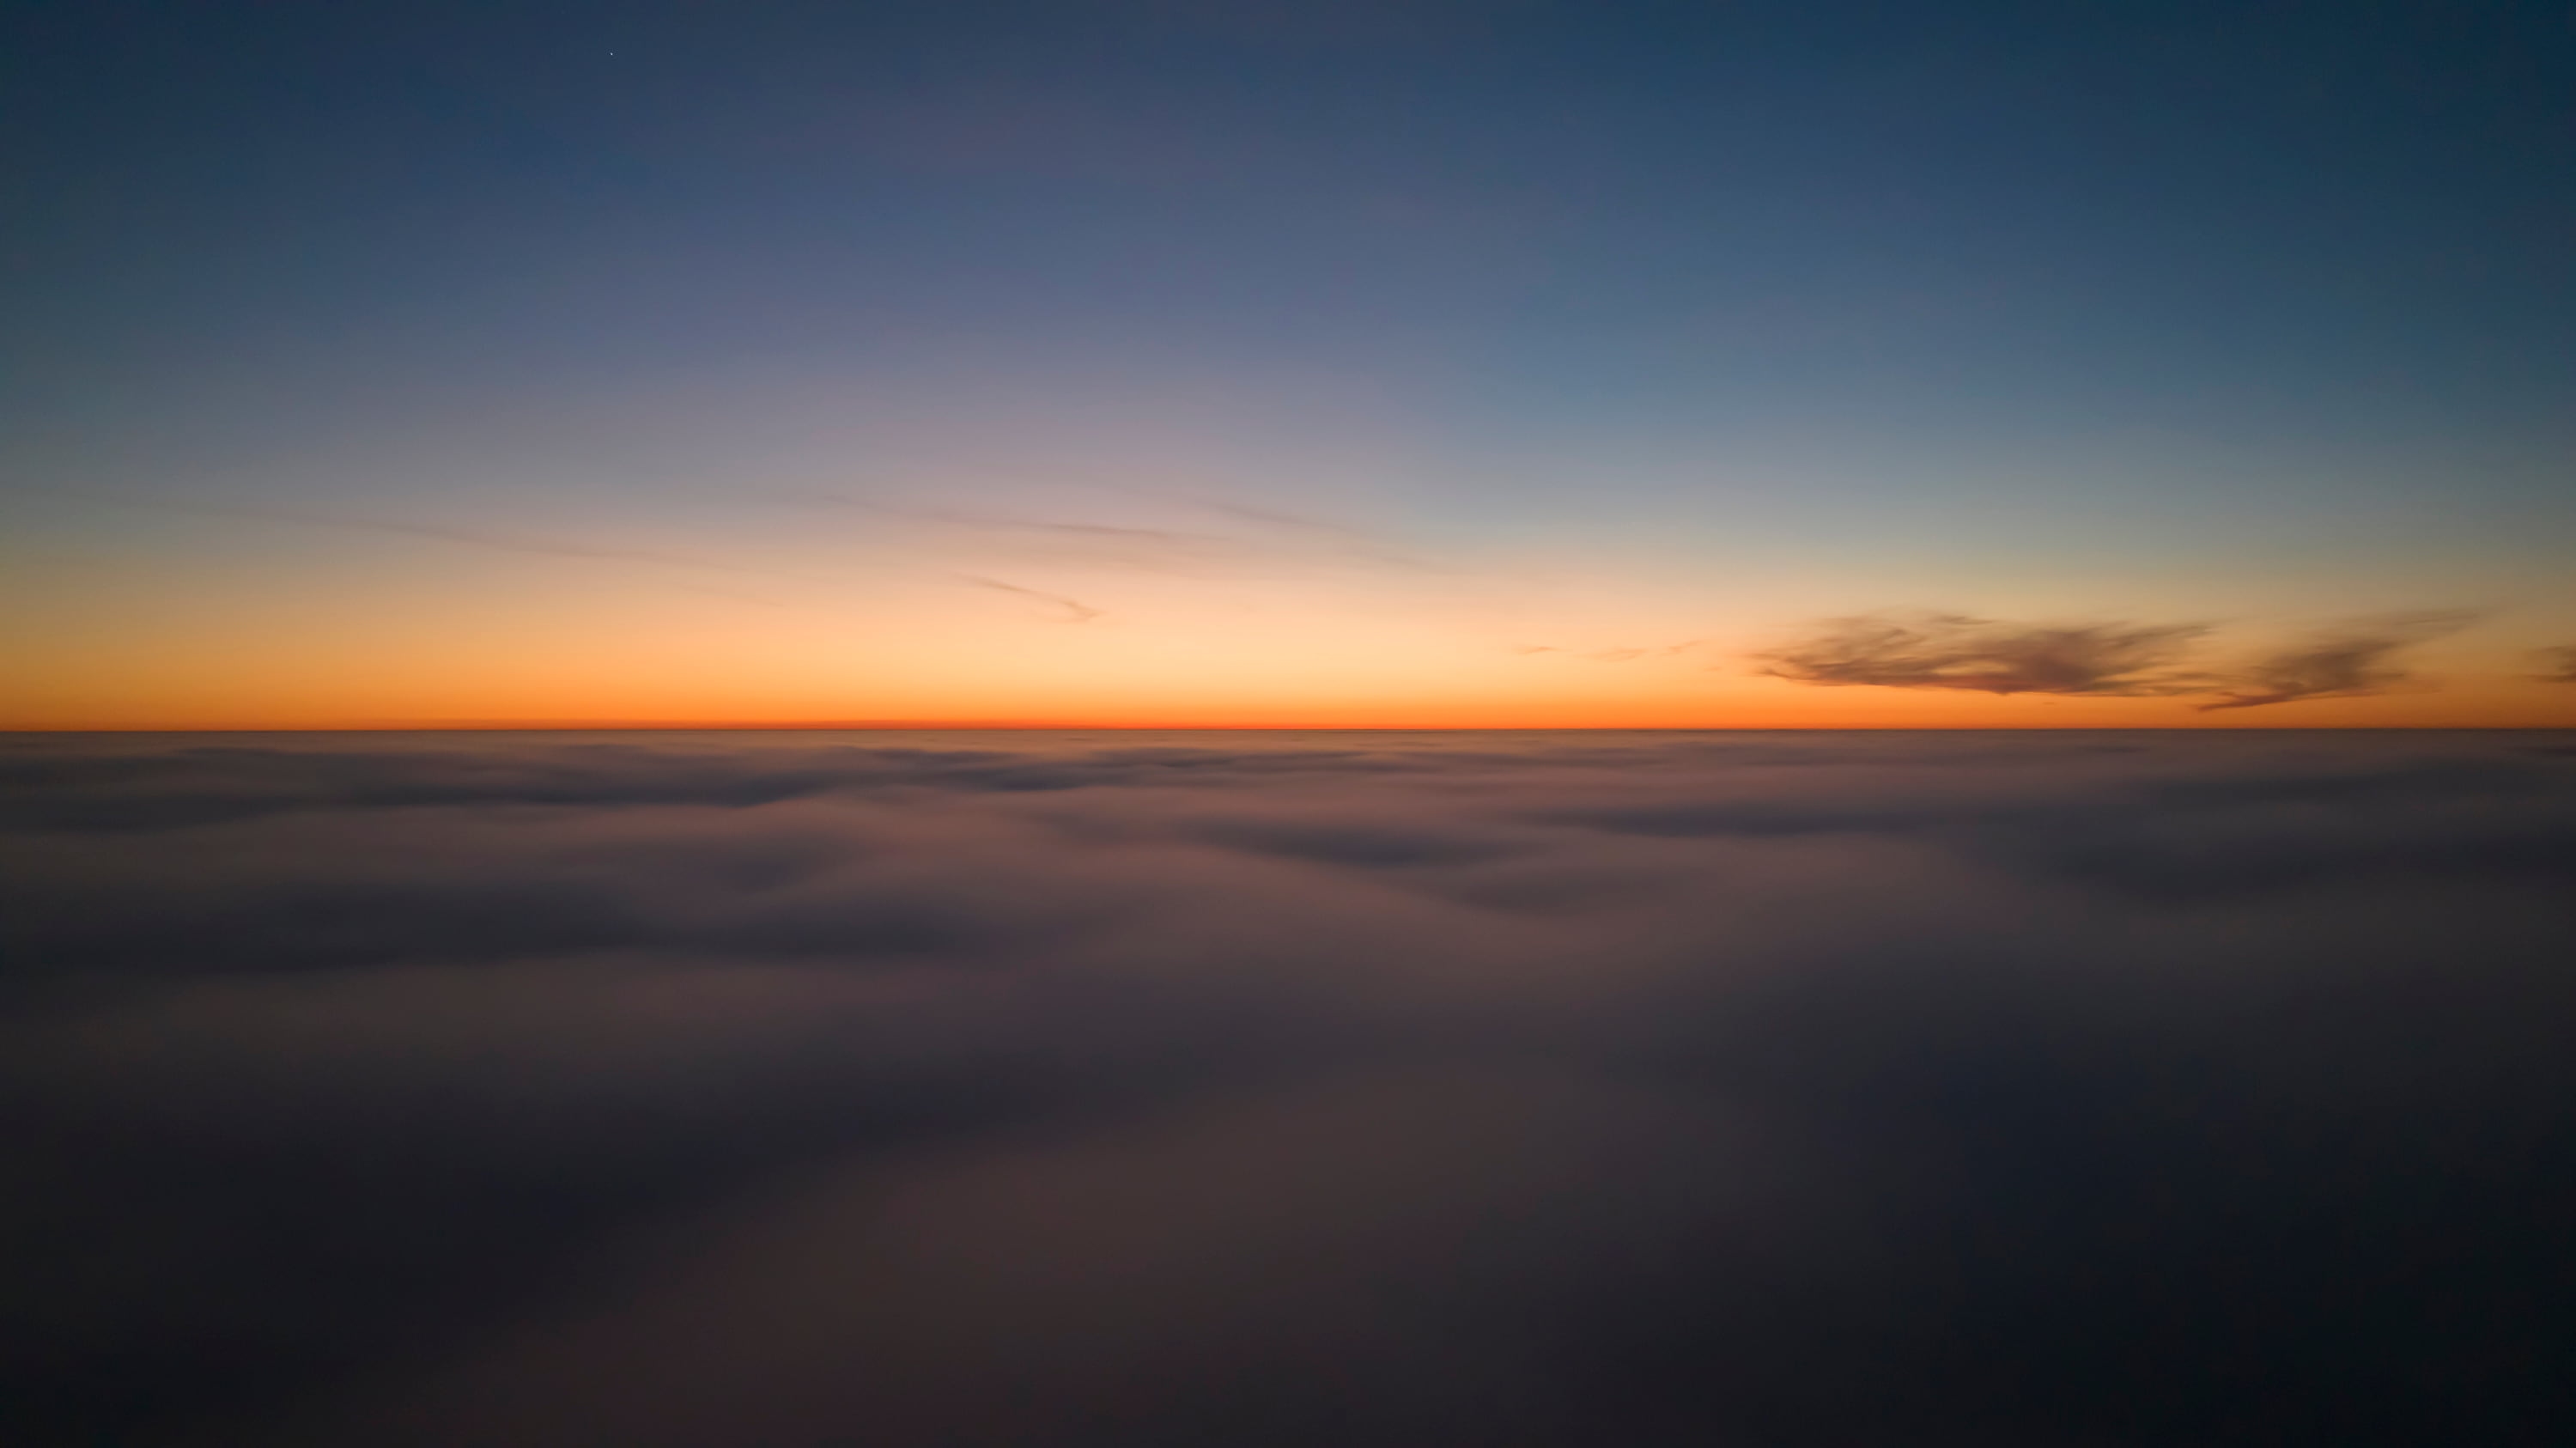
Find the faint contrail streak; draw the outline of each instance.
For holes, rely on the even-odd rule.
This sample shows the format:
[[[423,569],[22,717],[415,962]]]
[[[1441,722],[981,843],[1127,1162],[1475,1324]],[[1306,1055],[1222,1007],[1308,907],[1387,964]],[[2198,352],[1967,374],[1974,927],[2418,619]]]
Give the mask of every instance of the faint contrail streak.
[[[1059,621],[1076,624],[1086,623],[1104,615],[1103,611],[1065,596],[976,575],[958,574],[961,580],[977,586],[1031,598],[1065,611],[1065,616]]]
[[[315,509],[179,500],[110,499],[124,507],[421,538],[514,553],[636,563],[743,574],[760,574],[766,570],[683,554],[600,546],[540,536],[380,518]]]

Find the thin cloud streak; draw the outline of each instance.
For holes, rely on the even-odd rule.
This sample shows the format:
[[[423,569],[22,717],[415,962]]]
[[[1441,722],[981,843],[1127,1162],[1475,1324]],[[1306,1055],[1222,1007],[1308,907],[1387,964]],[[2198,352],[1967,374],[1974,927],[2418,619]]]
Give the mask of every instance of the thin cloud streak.
[[[1210,512],[1272,527],[1321,534],[1354,542],[1371,543],[1377,541],[1365,530],[1274,509],[1193,496],[1176,499],[1191,506]],[[1146,496],[1162,497],[1168,495],[1142,494]]]
[[[1987,692],[2107,696],[2152,696],[2200,692],[2212,686],[2206,677],[2176,671],[2174,664],[2207,630],[2207,625],[2109,623],[2051,626],[2010,623],[1955,614],[1929,613],[1915,616],[1883,614],[1831,619],[1817,637],[1754,655],[1765,664],[1757,673],[1815,685],[1860,685]]]
[[[1329,544],[1328,554],[1344,561],[1379,565],[1403,570],[1445,572],[1443,565],[1413,556],[1390,546],[1386,540],[1363,528],[1269,508],[1194,496],[1173,496],[1170,500],[1216,514],[1317,539]],[[1144,492],[1147,497],[1163,496]]]
[[[2231,683],[2227,697],[2199,706],[2202,712],[2265,706],[2309,699],[2377,694],[2410,681],[2411,674],[2390,662],[2399,651],[2463,629],[2479,615],[2469,610],[2442,610],[2361,622],[2319,634],[2301,646],[2282,650],[2253,664]]]
[[[2535,677],[2545,682],[2576,684],[2576,645],[2563,645],[2540,650],[2539,654],[2545,670]]]
[[[77,501],[140,510],[426,540],[494,552],[612,564],[642,565],[660,588],[788,612],[829,614],[837,611],[732,587],[668,577],[657,570],[672,569],[791,581],[799,576],[788,571],[666,551],[610,547],[539,535],[377,517],[326,510],[213,501],[84,496]]]
[[[2312,699],[2379,694],[2413,681],[2410,672],[2392,662],[2401,651],[2458,631],[2481,617],[2477,610],[2447,609],[2355,620],[2231,670],[2216,672],[2181,667],[2185,657],[2211,629],[2207,624],[2111,622],[2077,625],[2036,625],[1941,613],[1884,613],[1829,620],[1811,638],[1755,654],[1761,674],[1809,684],[2109,697],[2216,695],[2196,708],[2203,712],[2268,706]],[[2569,649],[2560,676],[2576,675],[2576,649]]]
[[[1083,624],[1104,616],[1104,611],[1066,596],[976,575],[958,574],[959,579],[975,586],[1034,599],[1065,612],[1058,621],[1073,624]]]
[[[893,518],[934,523],[971,530],[1026,534],[1030,533],[1140,544],[1226,549],[1244,548],[1238,541],[1214,535],[1162,529],[1029,518],[949,508],[903,505],[819,492],[802,492],[788,495],[799,503],[848,509]]]
[[[1186,576],[1259,564],[1269,557],[1272,550],[1243,540],[1178,530],[1013,516],[996,513],[894,503],[815,492],[781,495],[799,504],[847,510],[900,523],[925,525],[974,538],[978,544],[1025,558],[1034,551],[1051,565]]]
[[[197,501],[115,499],[119,506],[204,516],[279,523],[438,541],[504,552],[599,561],[633,563],[740,574],[762,574],[768,570],[685,554],[601,546],[537,535],[372,517],[325,510]]]
[[[1700,647],[1703,641],[1695,639],[1672,645],[1656,647],[1622,646],[1593,650],[1573,649],[1549,645],[1519,645],[1513,647],[1512,653],[1525,656],[1553,653],[1563,654],[1596,662],[1621,663],[1645,659],[1669,658]]]
[[[1078,549],[1075,559],[1090,566],[1174,573],[1298,563],[1387,568],[1411,572],[1441,572],[1441,566],[1397,552],[1364,530],[1236,503],[1117,486],[1111,490],[1154,503],[1190,509],[1288,537],[1250,537],[1221,532],[1088,522],[885,501],[807,489],[777,494],[779,500],[807,506],[843,509],[893,520],[920,523],[998,539],[1055,543]]]

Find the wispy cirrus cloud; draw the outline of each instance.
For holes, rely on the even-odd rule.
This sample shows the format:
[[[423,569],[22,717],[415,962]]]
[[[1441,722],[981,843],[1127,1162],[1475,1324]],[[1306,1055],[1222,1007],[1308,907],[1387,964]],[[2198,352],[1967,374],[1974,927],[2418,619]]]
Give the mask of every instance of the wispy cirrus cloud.
[[[1688,640],[1681,643],[1656,647],[1636,646],[1619,646],[1597,649],[1580,649],[1549,645],[1516,645],[1512,651],[1518,655],[1559,654],[1603,663],[1622,663],[1654,658],[1667,658],[1683,654],[1702,646],[1701,640]]]
[[[1267,547],[1292,549],[1320,559],[1358,566],[1374,566],[1410,571],[1446,571],[1445,565],[1417,555],[1377,532],[1342,522],[1260,506],[1190,494],[1166,494],[1133,489],[1139,497],[1155,498],[1223,518],[1238,520],[1267,535]]]
[[[2461,630],[2480,616],[2477,610],[2445,609],[2353,620],[2231,668],[2190,668],[2187,659],[2212,630],[2206,623],[2033,624],[1938,612],[1873,614],[1829,620],[1808,638],[1755,654],[1762,674],[1812,684],[2109,697],[2214,695],[2196,707],[2205,712],[2382,693],[2414,679],[2397,661],[2402,651]]]
[[[2033,625],[1944,613],[1890,614],[1831,619],[1811,638],[1756,654],[1763,674],[1816,685],[1962,690],[2008,695],[2019,693],[2114,696],[2165,695],[2198,692],[2210,687],[2207,677],[2179,670],[2179,659],[2209,630],[2205,624],[2098,623],[2074,625]]]
[[[1104,611],[1067,596],[977,575],[959,574],[961,580],[974,586],[1033,599],[1055,610],[1057,621],[1075,624],[1087,623],[1104,616]]]
[[[2203,712],[2263,706],[2319,698],[2375,694],[2408,682],[2412,676],[2394,661],[2402,650],[2458,631],[2479,617],[2473,610],[2438,610],[2359,621],[2319,633],[2307,641],[2259,659],[2227,681],[2225,697],[2199,706]]]
[[[1206,532],[1038,517],[985,510],[900,502],[822,492],[802,491],[780,495],[787,501],[809,506],[852,511],[897,521],[926,524],[969,533],[1173,550],[1201,554],[1234,552],[1246,546],[1237,540]]]
[[[783,503],[848,511],[921,528],[984,548],[1040,558],[1051,564],[1121,571],[1203,576],[1322,567],[1433,571],[1437,566],[1408,555],[1363,529],[1227,501],[1119,487],[1108,490],[1160,507],[1199,515],[1204,527],[1169,527],[1126,522],[1115,523],[804,490],[774,495]]]
[[[635,567],[649,574],[660,587],[774,609],[799,610],[803,605],[740,588],[671,576],[671,572],[776,578],[787,577],[784,572],[690,553],[605,545],[540,533],[385,517],[339,510],[224,501],[159,498],[99,497],[82,501],[147,511],[428,541],[481,551]]]
[[[609,546],[536,533],[384,517],[329,509],[196,500],[115,498],[103,500],[121,507],[429,540],[491,551],[752,575],[770,571],[689,553]]]
[[[2537,677],[2547,682],[2576,684],[2576,644],[2541,649],[2538,653],[2542,671]]]

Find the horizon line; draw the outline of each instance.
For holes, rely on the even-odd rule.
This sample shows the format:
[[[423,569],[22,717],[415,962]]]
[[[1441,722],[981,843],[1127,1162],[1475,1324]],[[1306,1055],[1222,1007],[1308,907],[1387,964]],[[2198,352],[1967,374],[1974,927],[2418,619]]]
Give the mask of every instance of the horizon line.
[[[934,721],[831,721],[810,723],[501,721],[376,722],[316,725],[108,725],[0,726],[0,736],[131,734],[151,735],[431,733],[837,733],[885,732],[1158,733],[1782,733],[2025,732],[2034,733],[2141,733],[2410,732],[2576,732],[2576,724],[2364,724],[2300,725],[2291,723],[2094,725],[2063,724],[1557,725],[1213,723],[1130,724]]]

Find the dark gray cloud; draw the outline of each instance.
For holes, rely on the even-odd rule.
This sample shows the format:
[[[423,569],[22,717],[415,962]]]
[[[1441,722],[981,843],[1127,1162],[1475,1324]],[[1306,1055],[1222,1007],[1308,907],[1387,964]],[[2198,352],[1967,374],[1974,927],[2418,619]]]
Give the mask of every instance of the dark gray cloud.
[[[2539,677],[2548,682],[2576,683],[2576,644],[2539,650],[2539,660],[2542,670]]]
[[[2359,622],[2332,629],[2252,663],[2226,681],[2226,697],[2199,707],[2207,711],[2263,706],[2309,699],[2375,694],[2406,683],[2411,675],[2394,660],[2405,649],[2457,631],[2475,619],[2473,612],[2449,609]]]
[[[2576,1326],[2576,1137],[2571,1137],[2576,741],[2564,735],[2214,734],[722,735],[0,739],[0,1203],[0,1433],[13,1443],[412,1445],[1407,1445],[2561,1442],[2576,1419],[2557,1361]]]
[[[2157,695],[2197,692],[2209,687],[2205,677],[2178,671],[2176,662],[2207,630],[2206,625],[2111,623],[2045,626],[1996,621],[1953,614],[1877,614],[1833,620],[1815,637],[1758,654],[1765,674],[1811,684],[1971,690],[1998,694]]]

